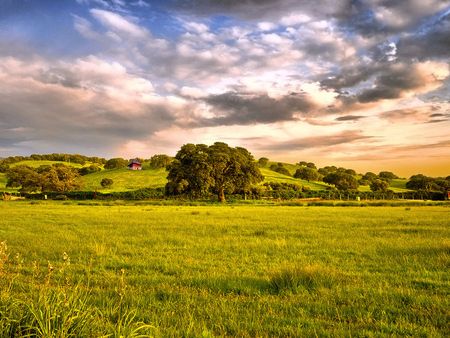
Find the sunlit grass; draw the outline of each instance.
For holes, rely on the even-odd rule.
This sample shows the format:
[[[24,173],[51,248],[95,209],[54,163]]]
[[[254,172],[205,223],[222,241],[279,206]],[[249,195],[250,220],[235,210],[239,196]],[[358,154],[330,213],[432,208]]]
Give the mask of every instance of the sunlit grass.
[[[103,192],[126,191],[130,191],[149,187],[153,188],[164,187],[167,182],[167,172],[163,169],[151,169],[148,164],[144,164],[143,170],[114,169],[104,170],[84,176],[87,183],[86,190],[92,191],[96,189],[100,190]],[[113,180],[113,185],[108,189],[102,188],[101,181],[105,178],[109,178]]]
[[[72,202],[41,202],[34,203],[26,202],[0,202],[0,240],[6,240],[12,263],[11,270],[21,272],[10,295],[19,298],[33,286],[33,262],[37,261],[45,272],[48,259],[55,269],[49,286],[59,292],[58,285],[64,286],[64,276],[87,292],[85,312],[92,313],[93,326],[101,333],[116,332],[121,324],[130,331],[148,325],[143,331],[149,336],[174,337],[186,336],[297,337],[379,337],[405,336],[420,337],[445,337],[450,330],[450,231],[447,206],[375,207],[309,207],[217,205],[191,207],[181,205],[157,206],[150,203],[101,203],[82,205]],[[64,266],[63,252],[70,256],[70,266]],[[14,257],[18,252],[23,260],[22,267]]]

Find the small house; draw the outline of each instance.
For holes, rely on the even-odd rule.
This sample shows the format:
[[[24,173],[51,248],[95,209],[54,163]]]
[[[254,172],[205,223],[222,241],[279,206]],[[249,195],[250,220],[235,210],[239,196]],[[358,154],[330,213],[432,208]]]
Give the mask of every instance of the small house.
[[[136,158],[134,159],[127,165],[127,169],[132,170],[142,170],[142,165]]]

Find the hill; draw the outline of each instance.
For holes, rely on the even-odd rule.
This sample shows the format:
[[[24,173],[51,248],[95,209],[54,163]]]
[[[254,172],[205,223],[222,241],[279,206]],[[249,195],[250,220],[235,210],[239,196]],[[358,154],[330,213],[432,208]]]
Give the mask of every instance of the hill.
[[[151,188],[164,187],[167,182],[166,178],[167,174],[164,168],[160,169],[151,169],[148,163],[143,163],[143,170],[129,170],[125,168],[121,169],[107,169],[83,176],[87,183],[86,190],[92,191],[96,189],[103,191],[101,192],[129,191],[138,190],[136,189],[151,187]],[[110,189],[103,189],[100,183],[105,178],[112,179],[114,183]]]
[[[97,191],[108,192],[132,191],[142,188],[151,187],[153,188],[164,187],[167,182],[167,172],[163,169],[152,169],[148,163],[143,163],[143,170],[137,171],[129,170],[125,168],[121,169],[104,169],[100,171],[83,176],[87,183],[86,190],[90,191],[99,190]],[[260,168],[261,172],[265,178],[264,182],[295,183],[311,188],[314,191],[322,191],[327,189],[329,185],[322,182],[309,182],[305,180],[296,179],[291,176],[284,175],[276,172],[269,169],[271,164],[276,164],[279,162],[270,162],[267,166]],[[42,165],[51,165],[57,163],[61,163],[78,168],[84,167],[82,165],[75,163],[56,161],[23,161],[11,164],[11,168],[21,164],[25,164],[31,167],[38,167]],[[391,190],[398,192],[409,191],[406,188],[407,179],[396,179],[391,181]],[[14,189],[6,188],[6,178],[4,174],[0,173],[0,191],[13,192],[19,189]],[[292,176],[300,166],[294,164],[282,163],[284,168],[286,168]],[[105,178],[112,179],[114,183],[111,188],[107,189],[103,188],[100,183]],[[360,186],[359,191],[370,191],[370,187],[366,186]],[[93,163],[87,162],[84,166],[88,166]]]

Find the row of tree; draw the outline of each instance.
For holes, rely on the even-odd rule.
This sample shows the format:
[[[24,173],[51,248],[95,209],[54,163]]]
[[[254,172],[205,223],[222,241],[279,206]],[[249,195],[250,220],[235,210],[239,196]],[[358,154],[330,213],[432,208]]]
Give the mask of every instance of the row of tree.
[[[52,153],[54,154],[40,155],[35,154],[28,156],[17,156],[5,158],[0,161],[0,173],[5,173],[12,167],[9,165],[16,163],[26,161],[56,161],[72,163],[76,163],[84,166],[86,163],[91,162],[91,166],[83,168],[81,175],[86,175],[93,172],[101,170],[102,165],[106,169],[118,169],[125,168],[130,163],[131,159],[129,160],[121,158],[112,158],[108,160],[104,158],[94,157],[88,157],[83,155],[73,154],[64,154]],[[137,158],[142,163],[149,162],[150,166],[155,169],[160,168],[165,168],[170,163],[172,159],[169,155],[159,154],[153,156],[149,159]]]
[[[148,162],[152,168],[165,168],[168,172],[168,182],[165,187],[166,196],[177,195],[188,195],[195,198],[206,196],[212,193],[217,195],[218,201],[225,202],[225,194],[251,194],[255,189],[254,185],[265,180],[258,168],[269,164],[269,158],[260,158],[257,162],[246,148],[239,147],[233,148],[222,142],[217,142],[210,146],[202,144],[189,144],[183,145],[174,158],[164,155],[155,155],[148,160],[137,159],[141,162]],[[45,191],[67,191],[83,188],[84,181],[77,177],[101,170],[102,165],[105,169],[119,169],[127,166],[130,161],[120,158],[114,158],[107,160],[96,157],[84,157],[80,155],[53,154],[51,155],[32,155],[28,158],[20,157],[8,158],[1,161],[0,166],[8,166],[6,173],[8,187],[20,187],[22,192]],[[345,191],[356,191],[360,185],[369,185],[373,192],[388,192],[390,180],[398,178],[393,172],[383,171],[377,175],[371,172],[358,176],[354,170],[340,167],[330,166],[318,169],[313,162],[301,161],[293,177],[299,179],[310,181],[322,181],[330,185],[330,190]],[[423,175],[414,175],[407,184],[407,189],[436,190],[446,191],[450,189],[450,176],[446,178],[430,178]],[[92,161],[92,165],[77,169],[60,163],[33,168],[25,165],[18,165],[9,169],[9,163],[27,160],[45,160],[75,162]],[[268,182],[262,185],[261,189],[268,191],[293,191],[299,193],[306,193],[310,188],[297,184]],[[270,169],[279,173],[290,176],[289,170],[281,163],[271,164]],[[111,182],[104,182],[103,186],[110,186]]]

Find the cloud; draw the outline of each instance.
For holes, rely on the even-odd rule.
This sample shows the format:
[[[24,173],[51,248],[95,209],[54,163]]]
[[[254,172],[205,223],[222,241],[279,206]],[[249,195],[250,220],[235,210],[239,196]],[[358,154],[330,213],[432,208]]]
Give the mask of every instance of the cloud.
[[[153,86],[148,80],[129,74],[125,68],[116,63],[109,63],[94,57],[89,57],[70,64],[60,62],[51,66],[41,59],[25,63],[14,58],[0,59],[2,66],[0,73],[0,121],[2,130],[9,130],[6,143],[17,149],[30,149],[35,141],[33,152],[58,148],[58,143],[66,147],[70,144],[74,152],[81,149],[111,149],[112,145],[124,142],[131,136],[135,138],[143,137],[174,123],[175,117],[174,111],[180,110],[180,103],[170,98],[162,98],[153,94]],[[44,146],[39,151],[38,145]]]
[[[384,99],[394,99],[402,97],[410,93],[419,94],[429,92],[438,88],[442,85],[444,80],[449,76],[449,69],[448,64],[426,61],[428,62],[422,63],[405,64],[397,63],[389,67],[385,73],[376,77],[373,88],[363,90],[358,96],[358,100],[363,103],[374,102]]]
[[[131,37],[138,39],[146,38],[149,34],[149,32],[141,27],[132,22],[130,19],[126,19],[120,15],[116,13],[104,10],[94,8],[90,10],[91,14],[105,26],[110,29],[114,32],[120,35],[124,34]]]
[[[366,118],[366,116],[362,116],[358,115],[359,116],[352,115],[348,115],[346,116],[342,116],[335,119],[337,121],[357,121],[361,119]]]
[[[337,134],[327,135],[325,138],[323,135],[292,139],[292,140],[280,142],[273,140],[270,143],[263,146],[264,150],[271,151],[276,151],[283,152],[296,150],[297,151],[314,148],[325,148],[340,145],[348,145],[355,142],[368,141],[375,139],[371,136],[366,136],[359,130],[353,130],[349,131],[344,131]]]
[[[223,94],[211,95],[202,100],[210,106],[213,113],[213,117],[206,119],[200,119],[192,124],[198,126],[229,125],[248,125],[261,123],[264,124],[273,123],[281,121],[293,121],[298,120],[298,116],[308,116],[312,111],[315,106],[307,95],[299,94],[294,94],[281,97],[277,99],[270,97],[266,94],[239,92],[228,92]]]

